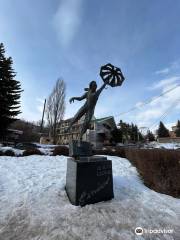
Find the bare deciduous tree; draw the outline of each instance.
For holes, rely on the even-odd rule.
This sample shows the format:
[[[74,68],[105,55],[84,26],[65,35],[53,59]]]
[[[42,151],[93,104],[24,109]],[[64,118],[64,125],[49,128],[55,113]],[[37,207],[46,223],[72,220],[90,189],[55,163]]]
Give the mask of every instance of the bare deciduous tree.
[[[50,131],[49,133],[50,137],[54,137],[53,138],[54,143],[56,143],[56,133],[58,124],[62,119],[64,115],[65,109],[65,83],[63,80],[59,79],[58,79],[54,88],[47,101],[46,109],[46,113]]]

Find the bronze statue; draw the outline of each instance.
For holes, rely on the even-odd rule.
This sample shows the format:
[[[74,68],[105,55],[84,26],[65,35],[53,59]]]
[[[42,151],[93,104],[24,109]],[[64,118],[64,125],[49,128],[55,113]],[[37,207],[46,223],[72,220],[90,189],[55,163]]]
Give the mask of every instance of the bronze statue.
[[[80,141],[82,141],[82,137],[89,127],[90,122],[94,113],[95,107],[100,94],[107,84],[111,86],[112,87],[120,86],[124,80],[125,79],[121,71],[121,69],[116,67],[109,63],[101,67],[100,71],[100,75],[104,82],[104,84],[97,90],[96,91],[97,87],[96,81],[91,81],[88,88],[85,89],[86,92],[80,97],[73,97],[70,99],[70,103],[74,102],[74,100],[80,101],[86,98],[86,102],[84,104],[75,115],[66,131],[67,133],[76,121],[77,122],[84,114],[85,116],[84,122],[80,130]]]
[[[97,90],[96,91],[97,87],[96,81],[91,81],[89,85],[89,88],[85,88],[85,92],[86,91],[81,97],[73,97],[70,99],[70,103],[74,102],[74,100],[80,101],[84,99],[86,99],[86,101],[84,104],[75,115],[70,124],[70,125],[66,131],[69,131],[73,124],[79,120],[84,114],[85,116],[84,122],[83,124],[80,131],[80,141],[82,141],[82,137],[83,135],[87,130],[89,126],[91,120],[94,113],[95,107],[100,94],[105,87],[108,83],[108,78],[101,87]]]

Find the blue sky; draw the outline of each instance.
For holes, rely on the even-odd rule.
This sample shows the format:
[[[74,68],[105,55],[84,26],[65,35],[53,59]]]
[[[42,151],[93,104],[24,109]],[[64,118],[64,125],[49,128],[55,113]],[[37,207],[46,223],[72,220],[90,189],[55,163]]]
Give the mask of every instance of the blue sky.
[[[65,117],[71,117],[83,103],[78,101],[70,105],[68,99],[72,96],[79,96],[91,80],[97,80],[98,86],[103,83],[99,75],[100,66],[109,62],[121,68],[126,78],[122,86],[115,88],[108,87],[102,94],[96,107],[95,116],[100,117],[111,115],[116,115],[127,110],[136,105],[140,106],[144,100],[158,95],[171,88],[180,84],[180,16],[180,0],[113,0],[109,1],[85,0],[22,0],[0,0],[0,42],[4,43],[8,55],[12,56],[18,80],[20,80],[24,91],[22,95],[22,112],[21,117],[27,120],[41,120],[43,100],[48,97],[58,77],[64,78],[66,85],[66,110]],[[180,115],[180,86],[175,90],[158,99],[145,107],[139,107],[136,111],[116,117],[117,122],[121,119],[128,122],[133,122],[141,126],[150,127],[159,120],[163,113],[171,108],[171,112],[162,120],[169,126],[177,121]]]

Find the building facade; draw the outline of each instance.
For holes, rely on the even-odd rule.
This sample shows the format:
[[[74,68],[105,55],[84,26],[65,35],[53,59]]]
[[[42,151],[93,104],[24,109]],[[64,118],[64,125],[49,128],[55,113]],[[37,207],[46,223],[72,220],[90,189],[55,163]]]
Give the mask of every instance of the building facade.
[[[161,143],[180,143],[180,137],[177,137],[175,132],[177,128],[177,126],[172,126],[172,130],[170,131],[169,132],[170,137],[158,138],[158,142]]]
[[[169,131],[170,137],[175,138],[176,138],[176,134],[175,131],[177,130],[177,126],[172,126],[172,131]]]
[[[91,142],[94,147],[99,148],[97,147],[101,147],[104,145],[109,145],[111,141],[112,135],[111,137],[111,132],[116,126],[114,119],[112,116],[111,116],[103,118],[97,119],[94,117],[92,118],[89,129],[87,131],[83,136],[83,140],[86,141]],[[81,127],[84,121],[84,118],[81,118],[71,129],[69,132],[65,132],[68,127],[72,119],[63,120],[60,124],[58,130],[57,128],[58,144],[67,144],[72,140],[76,140],[79,138],[80,132]]]

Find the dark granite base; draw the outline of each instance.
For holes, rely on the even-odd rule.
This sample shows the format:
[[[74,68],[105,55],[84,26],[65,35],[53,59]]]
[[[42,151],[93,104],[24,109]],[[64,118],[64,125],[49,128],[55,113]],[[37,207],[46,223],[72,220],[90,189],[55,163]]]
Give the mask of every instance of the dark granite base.
[[[72,140],[69,144],[69,156],[72,157],[79,158],[77,157],[84,156],[91,156],[92,154],[92,147],[90,143],[89,142],[74,140]]]
[[[78,205],[83,206],[87,204],[97,203],[97,202],[109,200],[114,197],[113,190],[112,166],[112,161],[107,159],[106,157],[100,157],[95,156],[91,157],[83,157],[79,160],[75,160],[74,158],[68,158],[67,163],[66,187],[66,191],[70,201],[74,205]]]

